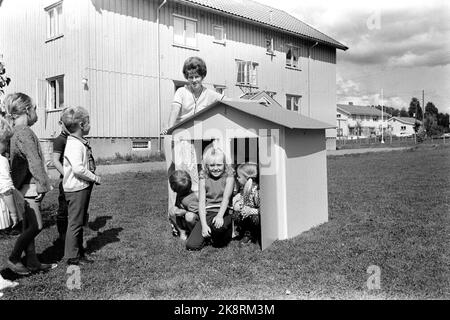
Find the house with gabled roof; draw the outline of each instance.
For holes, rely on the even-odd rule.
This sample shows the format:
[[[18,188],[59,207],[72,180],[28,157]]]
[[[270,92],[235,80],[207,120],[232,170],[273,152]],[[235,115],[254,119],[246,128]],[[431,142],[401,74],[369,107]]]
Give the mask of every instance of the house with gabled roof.
[[[421,124],[421,121],[411,117],[393,117],[388,120],[388,125],[389,133],[394,136],[402,137],[407,136],[411,136],[415,134],[415,132],[414,128],[416,124],[416,123]]]
[[[351,102],[348,104],[337,104],[336,120],[337,124],[337,134],[338,138],[351,138],[359,137],[363,138],[381,134],[382,127],[385,132],[387,128],[387,121],[391,116],[391,115],[374,107],[368,106],[355,105]]]
[[[175,90],[186,83],[181,70],[183,63],[189,56],[201,56],[209,69],[203,85],[225,94],[229,98],[236,99],[246,94],[258,91],[270,92],[282,107],[311,118],[330,123],[335,122],[336,88],[336,50],[347,50],[346,46],[286,12],[249,0],[127,0],[113,1],[91,0],[2,0],[0,6],[0,50],[12,81],[6,92],[22,91],[32,96],[37,102],[39,120],[34,127],[40,139],[51,139],[59,133],[58,119],[64,106],[82,105],[90,111],[92,127],[89,138],[94,148],[105,157],[120,153],[159,151],[161,144],[159,133],[166,123]],[[326,129],[328,148],[333,149],[335,145],[336,129]]]

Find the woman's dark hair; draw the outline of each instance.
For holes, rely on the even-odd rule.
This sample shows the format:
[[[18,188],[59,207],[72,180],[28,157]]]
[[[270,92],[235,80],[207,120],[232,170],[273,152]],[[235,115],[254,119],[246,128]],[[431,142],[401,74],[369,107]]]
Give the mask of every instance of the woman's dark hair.
[[[206,77],[207,73],[207,68],[205,63],[204,60],[198,57],[190,57],[184,62],[183,69],[183,74],[186,79],[188,78],[189,72],[190,71],[194,71],[198,73],[202,78]]]
[[[183,170],[175,170],[169,177],[169,183],[172,190],[176,193],[180,195],[184,195],[189,193],[191,191],[192,183],[191,178],[188,172]]]

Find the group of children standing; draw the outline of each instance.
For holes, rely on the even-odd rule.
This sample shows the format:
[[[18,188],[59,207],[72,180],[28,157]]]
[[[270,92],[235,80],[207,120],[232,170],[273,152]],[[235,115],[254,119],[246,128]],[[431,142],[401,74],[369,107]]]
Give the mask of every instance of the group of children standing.
[[[178,229],[180,237],[186,240],[186,249],[191,250],[199,250],[209,243],[216,247],[226,246],[232,238],[239,239],[242,244],[260,241],[260,225],[258,173],[256,163],[243,163],[236,168],[237,174],[226,162],[226,156],[220,148],[210,145],[203,154],[202,169],[199,174],[198,196],[192,189],[192,178],[186,170],[176,170],[169,177],[170,188],[177,194],[174,208],[169,211],[169,219]]]
[[[38,260],[35,250],[34,240],[43,228],[42,216],[40,210],[40,204],[46,193],[52,189],[37,136],[30,128],[37,120],[36,106],[30,97],[22,93],[9,94],[5,99],[3,107],[5,118],[0,118],[0,198],[4,205],[5,212],[9,213],[11,222],[14,226],[22,219],[22,230],[7,261],[8,268],[20,275],[28,275],[34,272],[50,270],[58,266],[54,264],[44,264]],[[63,110],[60,123],[62,128],[62,134],[54,140],[54,148],[53,161],[56,168],[61,174],[59,186],[59,207],[57,221],[60,242],[64,244],[64,258],[68,265],[78,265],[94,262],[86,257],[83,246],[83,227],[88,223],[88,208],[93,185],[100,184],[100,177],[95,174],[95,164],[89,142],[83,137],[89,133],[90,127],[89,115],[86,109],[79,107],[70,107]],[[0,289],[17,285],[17,283],[6,280],[0,276]],[[21,259],[24,252],[25,258]]]

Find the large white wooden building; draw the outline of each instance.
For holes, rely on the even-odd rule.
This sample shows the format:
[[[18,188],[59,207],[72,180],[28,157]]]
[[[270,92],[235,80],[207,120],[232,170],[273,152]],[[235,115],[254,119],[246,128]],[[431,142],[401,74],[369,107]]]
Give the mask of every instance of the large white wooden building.
[[[39,120],[34,128],[40,138],[49,139],[59,134],[58,120],[63,106],[82,105],[90,111],[92,128],[90,134],[96,153],[105,157],[151,146],[152,150],[159,150],[159,131],[165,126],[174,92],[185,80],[182,73],[183,61],[190,56],[201,56],[207,64],[208,74],[204,81],[205,85],[225,93],[227,97],[237,99],[250,92],[265,91],[283,107],[326,123],[335,124],[336,88],[336,49],[347,50],[346,46],[282,11],[248,0],[61,0],[0,0],[0,52],[12,81],[6,92],[23,91],[37,100]],[[335,147],[336,129],[326,129],[329,150]]]
[[[385,132],[387,128],[387,121],[391,116],[391,115],[376,108],[375,107],[355,105],[351,102],[348,104],[337,104],[336,120],[337,122],[337,137],[345,139],[364,138],[376,135],[381,135],[381,131]]]

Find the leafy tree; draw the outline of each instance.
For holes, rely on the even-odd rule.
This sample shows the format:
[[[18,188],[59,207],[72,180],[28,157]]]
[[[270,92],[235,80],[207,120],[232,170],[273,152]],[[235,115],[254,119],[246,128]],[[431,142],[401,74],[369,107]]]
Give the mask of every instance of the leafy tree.
[[[389,113],[394,117],[398,117],[400,114],[400,110],[396,109],[397,108],[392,108],[391,112]]]
[[[444,131],[448,131],[450,122],[449,119],[449,114],[445,113],[446,114],[440,113],[438,113],[437,118],[437,122],[438,126],[440,126],[443,130]]]
[[[414,97],[413,97],[410,103],[410,105],[408,111],[409,117],[413,117],[419,120],[423,120],[423,114],[421,106],[420,108],[420,103],[418,99]]]
[[[409,114],[407,110],[405,110],[407,109],[403,107],[400,111],[399,116],[402,117],[409,117]]]
[[[429,113],[427,113],[425,114],[424,123],[424,128],[426,132],[426,135],[429,136],[438,135],[441,131],[438,125],[437,120],[437,116],[433,114]]]
[[[434,102],[428,102],[426,105],[425,110],[425,114],[435,115],[436,116],[438,115],[438,111],[437,107],[432,103]]]

